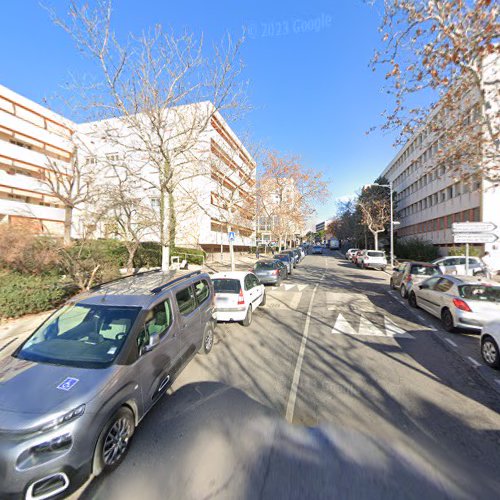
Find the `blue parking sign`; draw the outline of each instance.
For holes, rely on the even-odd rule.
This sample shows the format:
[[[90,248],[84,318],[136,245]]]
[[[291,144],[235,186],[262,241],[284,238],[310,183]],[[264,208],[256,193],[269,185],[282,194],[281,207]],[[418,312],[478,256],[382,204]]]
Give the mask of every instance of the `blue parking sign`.
[[[235,239],[235,233],[234,231],[230,231],[229,233],[228,231],[228,237],[229,241],[234,241]]]

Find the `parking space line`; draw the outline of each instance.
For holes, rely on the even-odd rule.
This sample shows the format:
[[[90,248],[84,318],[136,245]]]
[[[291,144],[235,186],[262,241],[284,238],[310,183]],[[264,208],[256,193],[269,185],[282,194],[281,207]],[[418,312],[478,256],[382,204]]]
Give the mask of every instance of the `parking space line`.
[[[312,293],[306,317],[303,334],[295,369],[290,390],[286,413],[286,420],[291,423],[293,419],[297,393],[302,364],[309,332],[310,319],[315,296],[320,282],[324,278],[325,274],[323,274],[318,282],[315,286]]]
[[[478,367],[482,365],[481,364],[471,357],[469,356],[467,356],[467,357],[471,363]]]
[[[444,340],[448,343],[455,347],[458,347],[458,345],[453,341],[451,339],[445,338]]]

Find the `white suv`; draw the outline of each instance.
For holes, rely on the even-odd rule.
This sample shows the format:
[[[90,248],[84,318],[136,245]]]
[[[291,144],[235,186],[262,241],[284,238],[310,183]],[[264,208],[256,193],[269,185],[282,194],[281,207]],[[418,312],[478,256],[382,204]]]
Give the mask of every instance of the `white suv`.
[[[480,258],[471,256],[468,258],[469,268],[468,274],[466,271],[466,256],[448,256],[434,260],[432,263],[438,266],[443,274],[461,275],[478,276],[488,277],[488,271],[483,263]]]
[[[239,272],[225,272],[213,274],[211,277],[214,285],[215,293],[216,315],[218,321],[232,321],[239,322],[244,326],[248,326],[251,324],[253,311],[260,306],[265,305],[266,301],[265,287],[260,282],[253,272]]]
[[[385,271],[387,264],[387,260],[384,251],[364,250],[362,254],[358,259],[358,263],[361,268],[365,269],[370,268],[379,269]]]

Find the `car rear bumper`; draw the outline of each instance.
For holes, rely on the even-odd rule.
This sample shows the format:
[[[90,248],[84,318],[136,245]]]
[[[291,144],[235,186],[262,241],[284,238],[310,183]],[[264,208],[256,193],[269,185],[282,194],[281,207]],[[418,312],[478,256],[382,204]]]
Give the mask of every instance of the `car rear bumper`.
[[[247,311],[246,306],[243,310],[239,309],[231,308],[218,308],[216,313],[217,321],[231,322],[232,321],[242,321],[245,319]]]
[[[263,284],[273,285],[277,283],[278,282],[280,278],[276,276],[262,276],[258,276],[259,281]]]

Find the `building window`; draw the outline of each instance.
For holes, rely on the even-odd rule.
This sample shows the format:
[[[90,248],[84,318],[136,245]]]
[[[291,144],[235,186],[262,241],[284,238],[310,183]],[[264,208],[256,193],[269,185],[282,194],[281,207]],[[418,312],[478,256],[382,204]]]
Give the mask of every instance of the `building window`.
[[[159,209],[160,207],[160,199],[158,198],[151,198],[150,204],[151,202],[151,207],[154,209]]]

